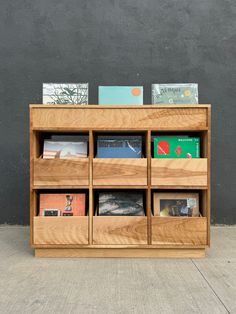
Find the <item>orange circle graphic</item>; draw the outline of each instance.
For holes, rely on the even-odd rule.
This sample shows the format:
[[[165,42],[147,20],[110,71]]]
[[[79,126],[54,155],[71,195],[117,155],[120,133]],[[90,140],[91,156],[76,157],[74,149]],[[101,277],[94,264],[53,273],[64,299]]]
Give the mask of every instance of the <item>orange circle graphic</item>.
[[[132,95],[135,96],[140,96],[141,95],[141,91],[140,88],[133,88],[132,91]]]
[[[187,90],[184,91],[184,96],[188,97],[191,96],[191,91],[187,89]]]

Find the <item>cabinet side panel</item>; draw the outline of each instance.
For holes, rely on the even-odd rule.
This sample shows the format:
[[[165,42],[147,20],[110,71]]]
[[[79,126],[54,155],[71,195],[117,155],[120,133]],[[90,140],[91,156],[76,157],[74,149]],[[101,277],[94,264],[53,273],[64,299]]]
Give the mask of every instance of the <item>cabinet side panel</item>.
[[[207,243],[209,247],[210,245],[210,232],[211,214],[211,107],[209,107],[208,110],[208,122],[207,141],[207,146],[208,164],[207,183],[208,188],[207,193]]]

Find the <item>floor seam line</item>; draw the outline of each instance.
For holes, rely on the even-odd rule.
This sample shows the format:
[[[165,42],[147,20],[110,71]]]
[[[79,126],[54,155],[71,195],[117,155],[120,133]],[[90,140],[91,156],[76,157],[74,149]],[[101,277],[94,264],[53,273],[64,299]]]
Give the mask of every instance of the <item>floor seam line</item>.
[[[192,258],[191,260],[193,264],[196,268],[209,287],[220,302],[223,306],[227,312],[228,313],[230,314],[231,313],[226,306],[219,296],[213,288],[212,286],[204,275],[201,271],[200,269],[194,261]]]

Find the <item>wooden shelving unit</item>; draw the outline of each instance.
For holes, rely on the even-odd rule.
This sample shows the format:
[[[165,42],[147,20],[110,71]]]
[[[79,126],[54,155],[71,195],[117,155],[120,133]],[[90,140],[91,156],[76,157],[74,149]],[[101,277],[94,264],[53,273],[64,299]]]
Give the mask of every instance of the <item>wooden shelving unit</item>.
[[[211,105],[154,105],[132,106],[106,106],[90,105],[86,106],[72,105],[30,105],[30,214],[31,244],[35,251],[35,255],[39,257],[189,257],[197,258],[205,256],[206,249],[210,244],[210,153],[211,131]],[[95,192],[104,189],[138,189],[144,191],[146,202],[146,216],[95,216]],[[40,192],[54,190],[86,191],[88,198],[88,209],[87,216],[81,217],[38,217],[38,196]],[[152,215],[152,200],[153,192],[160,190],[195,190],[200,192],[200,201],[201,217],[160,217]],[[143,134],[145,141],[145,158],[137,159],[104,159],[94,158],[96,133],[128,133]],[[201,146],[202,158],[196,159],[154,159],[152,155],[151,139],[152,135],[163,134],[170,132],[180,134],[196,134],[201,137]],[[41,158],[44,134],[79,133],[87,134],[89,139],[89,157],[77,160],[48,160]]]

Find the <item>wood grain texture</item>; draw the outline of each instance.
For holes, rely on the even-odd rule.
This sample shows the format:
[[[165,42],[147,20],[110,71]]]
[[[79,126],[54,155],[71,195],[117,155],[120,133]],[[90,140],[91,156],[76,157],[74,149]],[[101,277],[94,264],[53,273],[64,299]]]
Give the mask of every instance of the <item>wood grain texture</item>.
[[[117,257],[204,257],[206,246],[210,241],[210,105],[187,105],[103,106],[32,105],[31,110],[30,121],[31,143],[31,186],[31,245],[36,248],[36,256],[42,256]],[[89,217],[58,217],[34,217],[36,213],[37,189],[43,188],[47,189],[78,188],[89,188]],[[198,218],[175,218],[151,217],[151,192],[153,188],[184,189],[204,189],[202,200],[204,217]],[[151,132],[163,130],[202,131],[203,159],[180,160],[172,159],[151,159]],[[72,160],[39,160],[40,137],[41,132],[46,130],[54,132],[89,132],[89,158],[81,160],[81,164],[86,161],[87,165],[86,172],[82,164],[77,168],[71,164]],[[102,189],[109,188],[146,189],[146,217],[104,217],[94,216],[94,189]],[[133,160],[125,159],[94,159],[94,132],[98,131],[131,132],[138,132],[141,130],[146,132],[146,159],[137,159]],[[77,218],[80,223],[75,223]]]
[[[173,244],[155,244],[157,245],[151,244],[153,245],[147,244],[43,244],[37,245],[39,244],[35,244],[31,246],[36,249],[38,248],[43,249],[47,249],[48,248],[52,249],[57,248],[63,249],[72,248],[76,249],[83,248],[93,249],[93,248],[97,249],[106,248],[106,249],[111,248],[134,249],[132,248],[140,249],[138,248],[143,249],[143,248],[148,249],[152,248],[157,249],[173,249]],[[206,245],[194,245],[194,248],[193,245],[176,245],[176,248],[191,249],[201,249],[206,248]]]
[[[41,189],[50,190],[59,190],[60,193],[60,190],[69,189],[88,189],[88,185],[44,185],[40,184],[42,185],[34,185],[33,188],[35,190]]]
[[[84,130],[88,129],[99,130],[112,130],[116,129],[121,130],[139,130],[150,129],[154,130],[177,129],[196,129],[207,128],[207,107],[195,107],[191,106],[179,107],[172,107],[170,110],[168,107],[148,106],[118,107],[109,106],[105,107],[95,106],[91,107],[83,106],[77,106],[72,108],[68,108],[63,106],[57,108],[44,106],[45,107],[32,107],[32,121],[33,129],[76,130]]]
[[[96,185],[147,185],[147,159],[143,158],[138,159],[128,158],[95,158],[93,161],[93,184]]]
[[[207,245],[207,218],[203,217],[195,218],[165,217],[152,217],[152,244],[173,244],[173,246],[182,245],[192,245],[193,247],[196,245]]]
[[[147,180],[148,188],[146,191],[146,210],[148,229],[148,243],[150,246],[151,242],[151,236],[152,232],[151,227],[151,144],[152,146],[151,139],[151,132],[149,129],[146,133],[146,147],[147,165]]]
[[[72,249],[69,248],[65,249],[35,249],[35,257],[53,257],[70,258],[79,257],[114,258],[175,258],[201,258],[205,257],[205,249],[156,249],[152,248],[146,249],[139,248],[139,249],[131,248],[127,249],[117,248],[95,248],[91,249],[87,248],[77,249]]]
[[[88,217],[79,217],[34,217],[34,244],[43,244],[41,245],[50,244],[88,244]]]
[[[33,170],[34,161],[33,163],[35,152],[35,144],[34,146],[35,141],[34,134],[30,127],[30,200],[29,198],[30,204],[30,244],[32,245],[34,241],[33,240],[33,221],[35,214],[34,209],[35,211],[35,193],[33,190],[33,178],[34,168]]]
[[[152,179],[151,180],[152,185],[159,186],[157,185],[164,186],[187,186],[191,187],[198,186],[207,187],[207,158],[197,158],[195,159],[152,159],[151,172]]]
[[[94,202],[93,183],[93,167],[94,149],[94,135],[92,130],[90,130],[89,133],[89,244],[91,245],[93,242],[93,224],[94,206]]]
[[[121,189],[144,189],[144,190],[148,189],[148,186],[146,185],[93,185],[93,189]]]
[[[34,229],[33,219],[36,214],[37,195],[36,193],[33,189],[34,179],[33,181],[34,167],[34,160],[39,154],[39,140],[40,136],[38,132],[34,132],[32,129],[32,109],[30,109],[30,119],[29,123],[30,127],[30,241],[31,245],[32,245],[34,241],[33,237],[34,237],[33,229]]]
[[[143,104],[141,107],[145,107],[146,109],[161,108],[170,109],[175,108],[173,109],[180,108],[203,108],[207,109],[211,107],[211,105],[209,104],[160,104],[156,105],[152,104]],[[64,108],[69,109],[74,109],[79,107],[84,109],[84,105],[74,104],[45,104],[30,104],[29,107],[33,109],[34,108],[39,108],[37,109],[44,108],[60,109]],[[140,108],[140,106],[141,105],[106,105],[90,104],[85,106],[88,109],[95,109],[99,108],[106,109],[110,107],[114,108],[125,109],[132,109],[136,107]]]
[[[209,106],[208,109],[208,122],[207,141],[207,151],[208,161],[207,159],[208,165],[208,169],[207,188],[208,186],[207,193],[207,236],[207,243],[209,247],[210,245],[210,239],[211,237],[210,232],[211,214],[211,106]]]
[[[85,186],[89,184],[89,165],[88,158],[83,158],[75,160],[57,159],[44,159],[40,158],[38,159],[34,159],[34,173],[33,178],[34,178],[33,182],[35,186]]]
[[[166,185],[162,185],[158,184],[160,185],[152,185],[151,188],[152,190],[157,189],[165,189],[167,188],[171,190],[184,190],[182,189],[191,190],[197,190],[195,189],[202,190],[207,190],[207,186],[199,186],[195,185],[197,186],[181,185],[172,185],[167,187]]]
[[[93,216],[93,244],[118,244],[116,245],[123,244],[147,244],[147,218],[145,217],[123,216],[125,217],[117,216],[112,216],[108,217],[102,216]]]
[[[202,216],[207,217],[208,210],[206,209],[208,209],[207,196],[207,190],[202,190],[200,193],[200,208]]]

